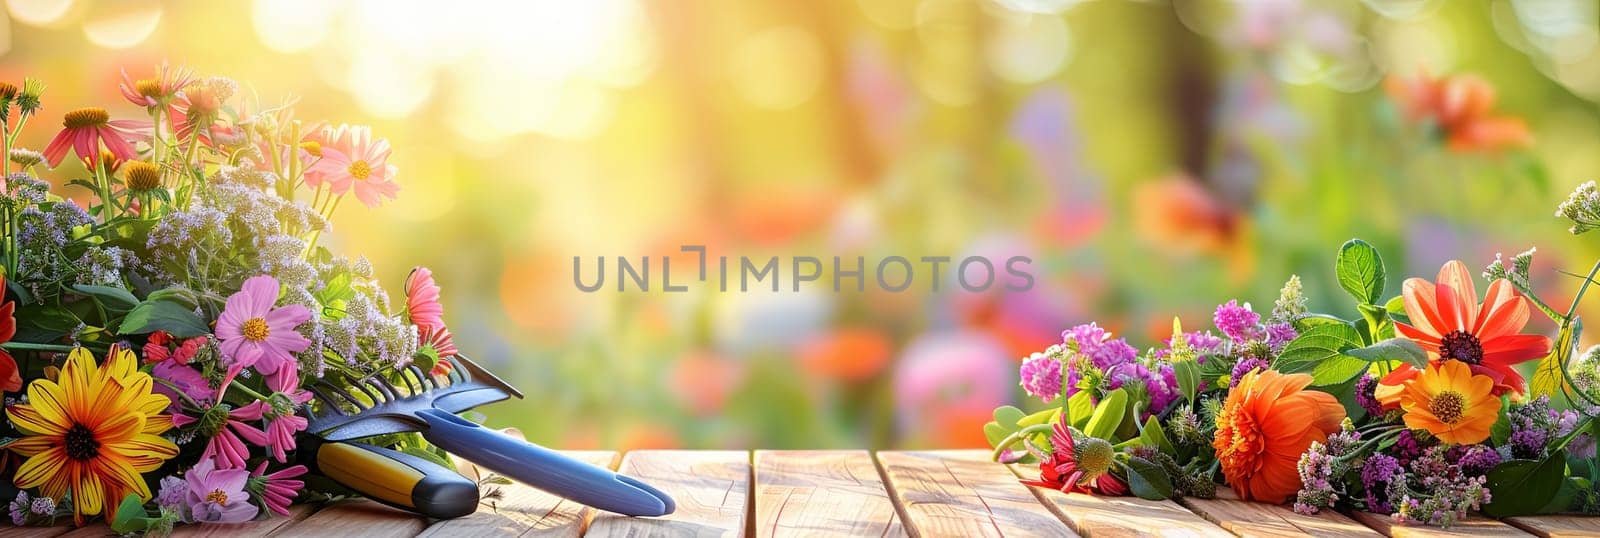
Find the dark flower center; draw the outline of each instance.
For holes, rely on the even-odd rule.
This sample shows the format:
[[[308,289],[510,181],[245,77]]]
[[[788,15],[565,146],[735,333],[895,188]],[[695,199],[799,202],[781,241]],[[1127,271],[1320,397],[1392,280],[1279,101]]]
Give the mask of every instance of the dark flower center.
[[[1433,399],[1429,406],[1429,410],[1439,420],[1447,424],[1454,424],[1462,417],[1465,406],[1465,397],[1458,392],[1448,390],[1439,393]]]
[[[81,424],[75,423],[64,435],[64,447],[66,455],[71,459],[83,461],[97,457],[100,444],[96,439],[94,433],[88,428]]]
[[[1483,347],[1477,336],[1458,330],[1445,334],[1441,340],[1439,353],[1442,359],[1453,359],[1474,365],[1482,363],[1483,353]]]

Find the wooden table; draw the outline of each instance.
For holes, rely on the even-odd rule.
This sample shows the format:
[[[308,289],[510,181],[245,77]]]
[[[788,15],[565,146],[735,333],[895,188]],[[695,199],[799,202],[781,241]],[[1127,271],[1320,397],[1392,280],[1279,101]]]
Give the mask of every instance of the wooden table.
[[[1285,507],[1242,502],[1225,489],[1212,500],[1148,501],[1131,497],[1097,497],[1022,486],[1016,477],[1030,470],[988,462],[986,452],[965,450],[908,452],[824,451],[636,451],[623,455],[613,452],[571,452],[573,456],[647,480],[676,498],[677,512],[662,518],[629,518],[595,511],[521,485],[502,486],[503,498],[470,516],[453,520],[429,521],[364,500],[296,506],[292,515],[245,525],[180,527],[178,536],[338,536],[342,538],[405,536],[793,536],[1045,536],[1276,537],[1299,536],[1375,537],[1381,535],[1412,537],[1467,535],[1568,537],[1600,535],[1600,519],[1550,515],[1497,521],[1478,517],[1447,531],[1430,527],[1394,525],[1388,517],[1362,513],[1303,516]],[[73,530],[64,528],[0,528],[0,536],[105,536],[109,530],[102,525]]]

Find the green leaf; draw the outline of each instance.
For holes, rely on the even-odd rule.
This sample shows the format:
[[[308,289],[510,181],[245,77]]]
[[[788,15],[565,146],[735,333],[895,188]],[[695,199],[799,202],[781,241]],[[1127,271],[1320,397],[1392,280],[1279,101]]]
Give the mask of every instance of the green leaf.
[[[1126,412],[1128,396],[1125,390],[1119,388],[1108,393],[1096,406],[1085,427],[1085,431],[1089,436],[1105,440],[1112,441],[1116,431],[1122,422]]]
[[[1347,381],[1365,371],[1371,365],[1366,361],[1343,353],[1360,346],[1360,334],[1348,324],[1327,324],[1312,327],[1285,346],[1274,365],[1275,369],[1285,373],[1310,373],[1314,376],[1313,386],[1335,385]]]
[[[1291,322],[1297,332],[1303,333],[1317,326],[1335,324],[1348,324],[1348,322],[1340,318],[1325,314],[1319,314],[1313,313],[1301,317]]]
[[[1142,498],[1150,500],[1164,500],[1172,497],[1174,490],[1169,477],[1161,466],[1146,459],[1134,456],[1130,458],[1125,467],[1127,472],[1128,484],[1131,492]]]
[[[1175,377],[1183,394],[1188,402],[1193,403],[1201,383],[1200,365],[1195,360],[1180,360],[1173,363]]]
[[[1538,363],[1533,374],[1529,380],[1530,397],[1536,398],[1542,395],[1548,395],[1553,400],[1565,396],[1568,386],[1565,381],[1563,370],[1570,361],[1579,344],[1579,338],[1583,329],[1581,318],[1574,316],[1569,323],[1563,324],[1550,353]]]
[[[144,334],[160,330],[165,331],[178,338],[187,338],[208,334],[210,330],[206,323],[197,315],[175,303],[167,301],[146,301],[129,312],[120,327],[119,334]]]
[[[71,288],[78,293],[92,298],[105,309],[112,312],[123,313],[130,311],[139,304],[139,300],[126,290],[118,287],[89,285],[75,285]]]
[[[1011,433],[1003,427],[997,422],[990,421],[984,425],[983,430],[988,444],[991,448],[995,447]]]
[[[1086,390],[1075,393],[1072,397],[1068,398],[1067,405],[1065,409],[1068,414],[1071,425],[1075,428],[1082,430],[1095,412],[1095,408],[1090,392]]]
[[[1559,489],[1554,497],[1544,506],[1537,511],[1541,514],[1552,514],[1566,512],[1572,508],[1573,502],[1580,491],[1585,491],[1586,486],[1585,481],[1582,477],[1570,476],[1563,480]]]
[[[1003,406],[996,409],[993,414],[995,421],[1004,426],[1009,428],[1019,424],[1019,423],[1026,415],[1023,411],[1013,406]]]
[[[165,288],[150,293],[146,298],[146,302],[157,301],[162,301],[171,302],[182,306],[187,310],[192,310],[199,305],[192,291],[180,288]]]
[[[1504,411],[1510,409],[1510,401],[1509,394],[1500,396],[1502,412],[1498,413],[1498,417],[1495,423],[1491,426],[1490,433],[1490,438],[1494,445],[1498,446],[1506,443],[1512,433],[1512,426],[1510,422],[1510,415]]]
[[[1034,425],[1051,423],[1056,418],[1059,408],[1049,408],[1019,419],[1016,423],[1017,426],[1023,428]]]
[[[18,330],[11,340],[22,342],[47,343],[54,341],[75,331],[81,323],[80,319],[70,311],[60,306],[36,303],[17,307],[14,314]]]
[[[117,507],[109,523],[110,529],[119,534],[125,534],[145,530],[149,527],[150,521],[138,495],[130,494],[123,498]]]
[[[1404,319],[1407,315],[1404,306],[1404,300],[1403,296],[1395,296],[1385,303],[1384,308],[1390,317],[1394,317],[1398,316]]]
[[[1176,450],[1170,441],[1156,416],[1150,416],[1147,419],[1143,429],[1138,438],[1141,445],[1150,446],[1157,448],[1164,453],[1171,454],[1175,454]]]
[[[1359,239],[1352,239],[1344,244],[1340,249],[1336,259],[1336,272],[1340,286],[1360,303],[1373,304],[1379,302],[1384,289],[1386,274],[1380,255],[1375,247]]]
[[[1548,504],[1558,493],[1565,475],[1565,455],[1558,451],[1541,460],[1511,460],[1497,465],[1487,473],[1487,486],[1491,493],[1491,502],[1483,507],[1483,512],[1492,517],[1499,518],[1534,514]]]
[[[1344,354],[1370,362],[1398,361],[1410,364],[1420,369],[1426,369],[1428,364],[1426,352],[1410,339],[1404,338],[1392,338],[1380,341],[1370,346],[1345,350]]]

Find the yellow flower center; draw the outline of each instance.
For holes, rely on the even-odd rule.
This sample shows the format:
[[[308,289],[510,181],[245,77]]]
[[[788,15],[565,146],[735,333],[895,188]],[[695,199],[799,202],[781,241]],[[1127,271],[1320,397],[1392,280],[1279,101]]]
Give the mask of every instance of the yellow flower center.
[[[354,178],[358,180],[366,180],[371,174],[371,166],[364,160],[356,160],[351,163],[348,168],[348,173]]]
[[[66,455],[71,459],[81,461],[96,458],[100,444],[93,431],[80,423],[74,423],[70,429],[63,436],[63,444]]]
[[[228,494],[222,490],[218,489],[210,492],[206,495],[205,500],[223,506],[227,506]]]
[[[299,147],[314,157],[322,157],[322,146],[319,142],[312,140],[300,142]]]
[[[1454,424],[1462,417],[1465,406],[1465,397],[1459,392],[1447,390],[1440,393],[1433,398],[1429,405],[1429,411],[1439,420],[1447,424]]]
[[[63,124],[65,128],[74,129],[95,126],[100,126],[106,124],[109,120],[109,114],[105,109],[96,107],[89,107],[74,110],[67,112],[64,116]]]
[[[1096,438],[1087,438],[1077,443],[1075,457],[1078,468],[1083,471],[1085,480],[1098,478],[1111,468],[1115,451],[1113,447],[1106,441]]]
[[[269,327],[265,319],[259,317],[246,320],[241,327],[241,333],[248,340],[256,342],[264,341],[269,336],[270,332]]]
[[[150,79],[139,79],[134,84],[134,89],[141,95],[153,98],[159,98],[163,96],[162,86],[159,81]]]
[[[128,188],[135,191],[146,191],[158,188],[161,184],[161,178],[160,169],[154,164],[142,161],[132,161],[123,165]]]

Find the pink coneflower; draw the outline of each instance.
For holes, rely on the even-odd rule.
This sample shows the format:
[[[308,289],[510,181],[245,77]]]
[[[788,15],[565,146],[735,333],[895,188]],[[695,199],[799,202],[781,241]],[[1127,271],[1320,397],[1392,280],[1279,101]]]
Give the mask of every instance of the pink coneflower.
[[[239,291],[228,298],[224,310],[219,317],[215,333],[220,342],[223,355],[236,368],[253,366],[261,373],[270,377],[286,364],[295,364],[296,358],[291,354],[304,351],[312,342],[296,331],[296,327],[309,320],[313,314],[302,305],[273,306],[279,294],[279,284],[272,276],[260,275],[246,280]]]
[[[102,145],[120,160],[136,159],[137,152],[131,141],[146,136],[144,132],[150,128],[150,123],[133,120],[111,120],[108,112],[101,108],[90,107],[73,110],[64,115],[63,128],[46,147],[44,154],[52,168],[60,165],[70,147],[80,157],[89,160],[92,166],[97,166],[101,158],[100,149]]]
[[[172,71],[169,65],[163,63],[152,78],[132,79],[126,69],[121,70],[121,81],[119,89],[123,97],[135,105],[151,109],[168,103],[192,81],[192,75],[189,70],[181,68]]]
[[[1049,457],[1040,462],[1041,473],[1039,480],[1022,480],[1023,484],[1053,489],[1069,493],[1096,493],[1115,496],[1127,494],[1128,486],[1111,472],[1116,451],[1108,441],[1085,436],[1081,439],[1076,438],[1079,434],[1073,431],[1064,420],[1055,424],[1051,442],[1053,449]]]
[[[191,519],[196,522],[209,523],[241,523],[253,519],[260,510],[249,501],[249,497],[244,490],[250,475],[246,470],[217,468],[211,459],[203,459],[185,474],[188,489],[185,495],[185,502],[188,506]]]
[[[265,474],[267,463],[263,460],[251,475],[246,487],[271,511],[282,516],[289,515],[288,508],[304,486],[304,481],[294,479],[307,473],[307,468],[302,465],[296,465],[279,470],[270,474]]]
[[[267,377],[268,388],[274,391],[269,397],[269,401],[256,401],[240,409],[251,409],[251,413],[258,413],[267,420],[264,445],[279,463],[287,462],[287,452],[296,449],[295,434],[306,429],[308,422],[306,418],[296,414],[296,408],[313,398],[310,392],[300,390],[296,365],[291,363],[278,371],[277,375]]]
[[[257,421],[262,418],[263,406],[251,404],[237,409],[229,409],[227,405],[218,403],[207,409],[201,417],[195,418],[180,414],[173,415],[173,425],[182,427],[199,422],[203,433],[210,436],[202,456],[203,461],[214,461],[217,468],[242,468],[250,455],[245,441],[258,446],[264,446],[267,442],[267,434],[245,421]]]
[[[320,145],[321,158],[306,173],[308,183],[316,185],[326,180],[331,187],[331,193],[341,195],[353,190],[357,198],[368,207],[378,207],[384,197],[394,199],[400,187],[391,180],[398,169],[387,163],[391,150],[389,143],[383,139],[372,140],[369,127],[341,125],[326,135],[329,142]]]

